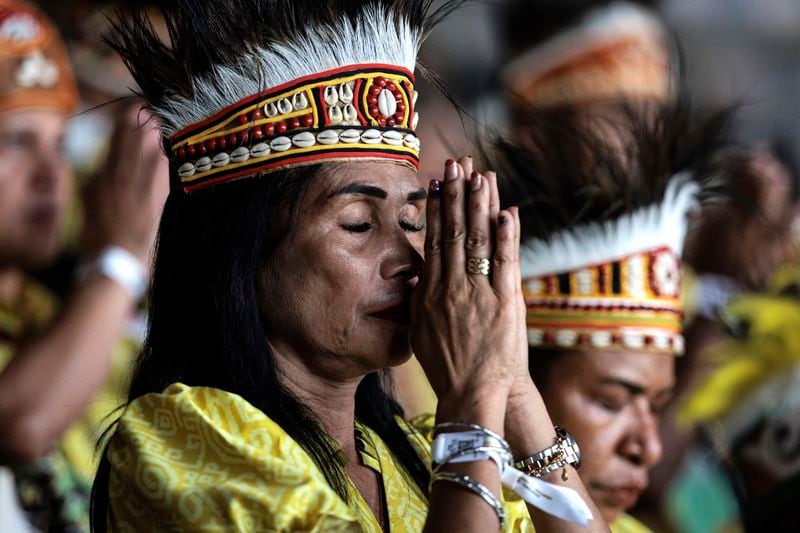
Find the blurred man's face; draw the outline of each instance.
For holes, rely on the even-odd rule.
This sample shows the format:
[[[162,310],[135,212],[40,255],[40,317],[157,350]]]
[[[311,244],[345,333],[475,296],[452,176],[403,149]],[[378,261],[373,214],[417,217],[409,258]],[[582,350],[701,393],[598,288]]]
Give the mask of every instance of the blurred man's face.
[[[63,151],[63,143],[66,124],[66,118],[62,112],[47,110],[23,110],[0,113],[0,266],[42,267],[54,259],[60,249],[60,234],[70,196],[70,182],[68,168]]]

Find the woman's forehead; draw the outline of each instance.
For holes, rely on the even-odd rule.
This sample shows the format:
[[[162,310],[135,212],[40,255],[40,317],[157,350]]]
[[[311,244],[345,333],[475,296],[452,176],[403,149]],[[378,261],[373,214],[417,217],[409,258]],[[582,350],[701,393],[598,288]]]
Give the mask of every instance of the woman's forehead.
[[[406,166],[389,162],[349,162],[324,165],[318,180],[318,199],[328,199],[349,192],[355,192],[360,188],[373,190],[373,196],[382,196],[389,199],[406,199],[421,189],[424,191],[416,172]]]
[[[569,357],[562,358],[565,364],[569,366],[568,372],[574,372],[582,377],[581,382],[585,384],[595,384],[601,382],[612,384],[616,383],[620,384],[624,383],[643,389],[646,394],[662,392],[674,386],[674,356],[659,353],[641,352],[621,350],[609,351],[596,350],[598,351],[572,352]]]

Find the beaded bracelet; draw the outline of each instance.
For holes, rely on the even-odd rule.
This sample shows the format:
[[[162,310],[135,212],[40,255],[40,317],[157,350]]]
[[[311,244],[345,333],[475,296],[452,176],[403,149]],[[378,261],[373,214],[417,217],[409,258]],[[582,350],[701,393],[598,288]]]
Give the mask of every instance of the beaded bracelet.
[[[505,522],[505,512],[500,501],[487,487],[467,475],[460,474],[449,472],[436,472],[431,476],[430,488],[436,483],[442,481],[453,483],[471,492],[480,497],[493,508],[499,520],[501,530]]]

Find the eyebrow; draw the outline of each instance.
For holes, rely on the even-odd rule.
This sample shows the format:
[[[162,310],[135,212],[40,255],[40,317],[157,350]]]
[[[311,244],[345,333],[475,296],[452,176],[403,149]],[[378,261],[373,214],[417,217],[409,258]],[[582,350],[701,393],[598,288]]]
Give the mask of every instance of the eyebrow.
[[[412,202],[421,201],[427,199],[427,192],[423,187],[417,190],[410,193],[407,197],[407,202]]]
[[[607,385],[619,386],[627,390],[632,395],[647,395],[646,389],[640,386],[622,379],[610,378],[604,378],[600,382]],[[656,397],[660,397],[674,393],[674,387],[670,387],[657,392],[656,393]]]
[[[347,185],[341,188],[329,195],[329,198],[341,195],[357,194],[375,197],[381,199],[385,199],[388,197],[388,193],[384,190],[378,187],[374,186],[356,183]]]
[[[356,194],[369,196],[381,199],[387,199],[388,193],[382,188],[370,185],[356,183],[347,185],[330,194],[329,198],[342,195]],[[415,202],[427,199],[427,192],[423,187],[408,194],[407,199],[408,202]]]

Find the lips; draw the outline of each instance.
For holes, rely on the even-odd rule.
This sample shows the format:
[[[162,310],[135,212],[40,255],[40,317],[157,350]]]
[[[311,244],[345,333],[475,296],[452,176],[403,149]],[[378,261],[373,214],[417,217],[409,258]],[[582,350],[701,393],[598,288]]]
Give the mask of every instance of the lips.
[[[55,205],[46,204],[48,205],[40,205],[29,210],[26,217],[29,223],[39,227],[51,227],[56,224],[58,215],[58,210]]]
[[[592,484],[591,489],[595,494],[594,498],[609,507],[622,509],[624,510],[632,508],[636,503],[647,484],[637,482],[629,484],[608,486],[597,484]]]
[[[376,311],[369,313],[370,316],[386,321],[402,325],[410,325],[411,318],[410,307],[410,300],[404,299],[390,304]]]

